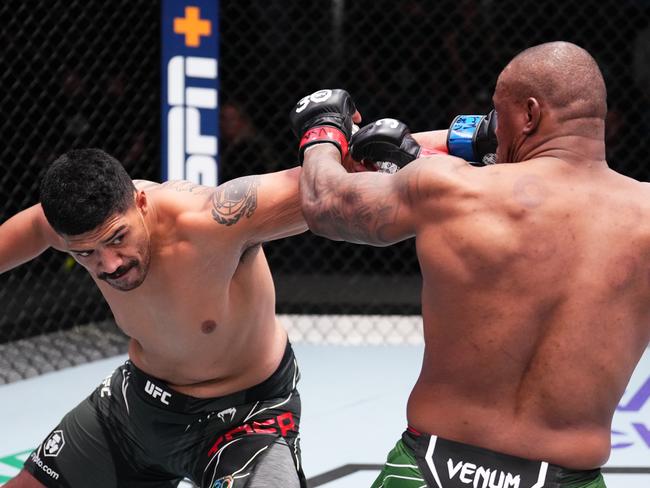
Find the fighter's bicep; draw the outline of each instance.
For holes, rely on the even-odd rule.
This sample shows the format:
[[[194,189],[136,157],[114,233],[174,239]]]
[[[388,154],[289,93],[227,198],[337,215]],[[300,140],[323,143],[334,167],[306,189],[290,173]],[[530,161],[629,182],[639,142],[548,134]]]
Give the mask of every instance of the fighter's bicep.
[[[266,241],[294,235],[306,231],[307,227],[301,208],[299,188],[301,168],[297,167],[292,169],[261,175],[258,194],[258,215],[254,222],[255,234],[252,240]]]
[[[253,175],[235,179],[218,186],[212,195],[210,211],[213,219],[217,224],[236,227],[247,241],[261,242],[295,234],[305,231],[307,227],[301,212],[298,189],[300,167],[295,169],[260,175]]]
[[[373,199],[375,208],[376,220],[376,237],[388,244],[394,243],[415,236],[419,221],[422,217],[422,209],[423,203],[430,194],[426,173],[418,162],[412,163],[393,175],[385,175],[385,182],[373,190],[375,194]]]
[[[255,215],[258,205],[258,192],[261,177],[257,175],[234,179],[224,183],[215,188],[210,197],[210,201],[209,210],[212,218],[217,224],[225,226],[230,226],[239,225],[241,227],[246,225],[246,220],[251,218]]]
[[[310,212],[312,216],[310,224],[314,233],[338,240],[377,246],[386,246],[403,240],[413,236],[415,231],[414,213],[409,201],[408,174],[400,172],[393,174],[366,172],[351,174],[344,173],[339,175],[329,183],[328,187],[319,189],[318,199],[312,205]]]

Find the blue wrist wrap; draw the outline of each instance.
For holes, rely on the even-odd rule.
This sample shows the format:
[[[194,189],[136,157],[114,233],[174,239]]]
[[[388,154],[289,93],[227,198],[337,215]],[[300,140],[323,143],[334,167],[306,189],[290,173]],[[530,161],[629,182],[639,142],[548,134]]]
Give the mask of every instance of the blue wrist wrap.
[[[458,115],[453,121],[448,132],[447,143],[447,147],[450,155],[459,157],[468,161],[477,162],[477,156],[475,153],[475,140],[478,126],[485,117],[485,115]]]

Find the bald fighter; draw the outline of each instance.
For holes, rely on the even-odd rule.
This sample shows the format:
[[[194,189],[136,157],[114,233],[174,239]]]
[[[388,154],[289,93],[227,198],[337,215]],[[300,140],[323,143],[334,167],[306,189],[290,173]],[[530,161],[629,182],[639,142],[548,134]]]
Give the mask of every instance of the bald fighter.
[[[41,182],[41,202],[13,216],[0,226],[0,272],[7,271],[51,248],[66,252],[90,273],[109,305],[120,328],[130,337],[129,360],[105,379],[91,395],[70,411],[26,460],[24,469],[6,487],[175,487],[185,476],[201,487],[305,487],[298,442],[300,401],[296,387],[299,371],[285,331],[276,318],[274,286],[261,243],[306,231],[306,225],[300,211],[298,188],[300,168],[232,180],[215,188],[178,180],[161,184],[131,179],[120,163],[102,150],[73,150],[54,161]]]
[[[567,42],[555,42],[532,47],[517,55],[500,73],[493,98],[496,114],[497,164],[475,167],[455,156],[438,154],[414,160],[394,174],[364,173],[350,174],[343,168],[352,122],[360,119],[347,92],[338,90],[301,100],[292,114],[292,124],[301,141],[304,160],[301,187],[303,211],[311,231],[331,239],[385,246],[414,236],[423,279],[422,301],[425,347],[422,370],[407,403],[408,428],[392,452],[374,487],[605,487],[600,469],[610,454],[610,428],[613,414],[634,369],[650,339],[650,187],[610,170],[605,159],[604,126],[607,109],[605,83],[596,62],[585,50]],[[420,142],[435,147],[444,146],[445,131],[415,136]]]

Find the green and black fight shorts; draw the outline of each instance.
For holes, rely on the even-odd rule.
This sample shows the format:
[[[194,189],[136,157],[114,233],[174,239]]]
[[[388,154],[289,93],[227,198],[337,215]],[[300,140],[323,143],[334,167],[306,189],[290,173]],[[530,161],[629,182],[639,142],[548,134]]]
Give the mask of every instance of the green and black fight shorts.
[[[516,457],[418,432],[409,427],[389,455],[381,473],[373,484],[371,488],[462,488],[479,487],[502,488],[606,488],[600,469],[581,471],[567,469],[553,464]]]

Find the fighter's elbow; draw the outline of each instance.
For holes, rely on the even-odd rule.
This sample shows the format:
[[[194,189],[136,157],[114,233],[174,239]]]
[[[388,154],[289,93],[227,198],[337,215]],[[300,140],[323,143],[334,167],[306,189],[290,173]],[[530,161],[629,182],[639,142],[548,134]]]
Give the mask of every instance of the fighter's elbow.
[[[326,214],[323,213],[323,208],[319,205],[311,203],[303,204],[302,207],[303,216],[310,231],[314,234],[326,238],[335,239],[338,237],[331,232],[332,228],[327,218]]]
[[[310,228],[312,223],[317,217],[321,203],[314,189],[303,182],[300,186],[300,203],[303,216]]]
[[[312,232],[317,233],[316,231],[321,228],[321,219],[319,219],[319,213],[318,206],[312,202],[310,202],[303,200],[301,206],[303,216],[307,225]]]

